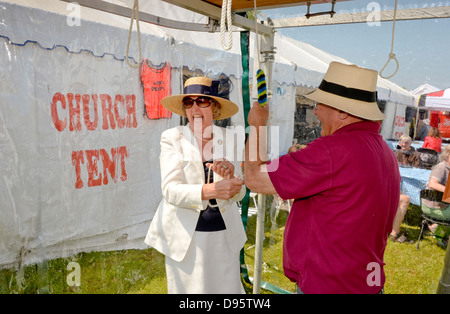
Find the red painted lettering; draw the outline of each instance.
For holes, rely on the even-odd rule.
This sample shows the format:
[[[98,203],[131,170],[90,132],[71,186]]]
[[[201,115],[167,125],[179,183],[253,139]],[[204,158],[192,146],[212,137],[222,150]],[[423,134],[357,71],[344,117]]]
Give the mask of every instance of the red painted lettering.
[[[126,181],[127,179],[127,175],[125,165],[125,158],[128,158],[128,152],[125,146],[123,146],[118,148],[118,152],[121,158],[121,178],[120,176],[121,181]]]
[[[98,116],[97,105],[98,95],[92,95],[93,104],[94,112],[94,120],[92,123],[90,120],[90,96],[86,94],[82,96],[83,102],[83,112],[85,124],[88,130],[92,131],[96,130],[98,123]]]
[[[81,96],[78,94],[75,95],[71,93],[69,93],[68,95],[67,93],[67,98],[69,106],[69,130],[72,131],[81,131],[82,126],[81,123],[81,103],[80,105]],[[76,102],[76,106],[74,108],[74,103],[73,101],[75,97]]]
[[[100,96],[102,104],[103,125],[103,129],[106,130],[109,128],[108,125],[108,117],[110,122],[112,130],[113,128],[114,130],[116,126],[115,123],[114,116],[112,112],[112,100],[110,96],[106,94],[101,94]]]
[[[81,179],[81,163],[85,164],[84,163],[84,158],[83,151],[80,151],[76,152],[72,152],[72,164],[74,165],[76,174],[76,181],[75,185],[76,189],[81,189],[83,186],[84,185],[82,180]]]
[[[136,96],[134,95],[126,95],[126,100],[127,118],[126,127],[129,128],[137,128],[136,109]]]
[[[65,130],[68,122],[69,124],[69,131],[76,132],[82,131],[84,125],[88,131],[93,131],[97,130],[100,116],[102,119],[102,130],[115,129],[117,124],[119,129],[126,128],[138,128],[136,109],[136,95],[115,95],[114,99],[108,94],[93,95],[85,94],[84,95],[69,93],[65,96],[60,93],[56,93],[50,105],[52,120],[56,129],[61,132]],[[102,114],[98,113],[99,102],[100,97]],[[66,117],[62,118],[65,112]],[[58,106],[59,102],[62,105]],[[67,120],[67,114],[69,119]]]
[[[56,129],[61,132],[64,130],[67,124],[67,119],[61,120],[59,118],[57,110],[57,103],[60,102],[61,104],[62,109],[66,109],[66,100],[64,96],[60,93],[56,93],[53,98],[53,100],[51,104],[51,110],[52,120],[54,124]]]
[[[102,180],[102,176],[101,172],[99,175],[98,170],[99,150],[86,150],[85,152],[87,160],[88,180],[88,187],[99,186],[101,185]]]
[[[127,181],[126,160],[128,157],[128,152],[126,146],[121,147],[111,149],[111,155],[104,149],[80,151],[72,152],[72,163],[75,167],[76,181],[75,185],[76,189],[81,189],[84,185],[82,178],[87,176],[88,183],[87,186],[92,187],[106,185],[109,183],[108,176],[108,172],[114,183],[118,183],[118,177],[120,172],[120,181]],[[86,158],[86,166],[84,169],[81,166]]]
[[[122,110],[120,111],[124,112],[125,111],[125,107],[124,100],[122,95],[116,95],[114,104],[114,108],[115,116],[119,129],[121,129],[125,126],[126,118],[127,117],[122,118],[120,117],[119,110],[119,103]]]
[[[106,185],[108,184],[108,180],[107,171],[109,171],[111,177],[115,183],[117,183],[116,168],[116,162],[117,148],[112,148],[111,151],[111,159],[106,151],[107,150],[102,149],[101,148],[100,153],[103,165],[103,184]]]

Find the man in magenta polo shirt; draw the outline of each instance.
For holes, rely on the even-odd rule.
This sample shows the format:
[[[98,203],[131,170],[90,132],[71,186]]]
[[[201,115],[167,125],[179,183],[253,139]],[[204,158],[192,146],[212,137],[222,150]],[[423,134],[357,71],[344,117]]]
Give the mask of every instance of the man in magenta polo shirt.
[[[377,72],[355,66],[332,62],[318,90],[306,96],[317,103],[314,112],[322,123],[322,135],[305,148],[264,164],[264,155],[256,161],[250,160],[253,140],[247,142],[244,166],[246,184],[252,191],[267,194],[277,194],[284,199],[295,199],[287,221],[284,236],[283,262],[285,275],[297,284],[302,293],[381,293],[385,281],[383,258],[388,236],[391,231],[400,196],[400,175],[394,154],[379,134],[381,120],[385,118],[376,104],[376,92]],[[268,107],[262,108],[256,102],[247,117],[252,128],[250,139],[261,135],[258,127],[265,126],[268,118]]]

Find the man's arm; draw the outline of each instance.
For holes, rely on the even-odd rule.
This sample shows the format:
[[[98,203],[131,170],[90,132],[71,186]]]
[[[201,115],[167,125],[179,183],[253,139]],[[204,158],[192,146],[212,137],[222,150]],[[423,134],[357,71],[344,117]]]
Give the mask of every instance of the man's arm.
[[[276,194],[276,191],[272,183],[268,174],[266,164],[262,161],[267,159],[267,146],[266,125],[269,113],[268,105],[261,107],[258,102],[255,102],[248,115],[248,122],[250,126],[250,133],[245,148],[244,173],[246,186],[253,192],[265,194]]]

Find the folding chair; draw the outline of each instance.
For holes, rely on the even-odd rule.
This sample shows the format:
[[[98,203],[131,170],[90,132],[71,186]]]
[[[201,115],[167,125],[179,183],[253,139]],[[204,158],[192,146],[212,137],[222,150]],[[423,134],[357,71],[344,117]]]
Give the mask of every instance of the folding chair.
[[[423,212],[423,200],[427,200],[435,202],[449,206],[450,204],[442,202],[443,193],[435,190],[429,189],[424,189],[420,191],[421,214],[422,222],[421,231],[418,240],[417,244],[416,249],[419,249],[419,245],[424,231],[425,225],[430,223],[433,224],[437,224],[449,227],[450,225],[450,220],[442,220],[431,217]]]
[[[420,152],[420,158],[422,162],[422,168],[429,169],[431,169],[438,161],[438,152],[432,149],[426,148],[418,148],[417,151]]]

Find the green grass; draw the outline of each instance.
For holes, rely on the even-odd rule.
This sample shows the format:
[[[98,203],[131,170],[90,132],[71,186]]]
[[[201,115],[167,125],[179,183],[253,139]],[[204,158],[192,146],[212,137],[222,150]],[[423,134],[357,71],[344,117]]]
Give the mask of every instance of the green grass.
[[[0,270],[0,293],[53,293],[57,294],[74,293],[92,294],[129,293],[167,293],[165,276],[164,257],[153,249],[146,250],[133,250],[106,252],[81,253],[69,259],[57,259],[26,267],[20,270]],[[70,287],[67,283],[67,278],[73,269],[67,270],[67,265],[71,262],[78,262],[81,270],[80,287]]]
[[[20,269],[6,269],[0,270],[0,293],[5,294],[15,293],[20,294],[50,293],[57,294],[104,294],[109,293],[118,294],[162,294],[167,293],[165,276],[164,257],[153,249],[106,252],[81,253],[70,258],[50,260],[36,265],[27,266]],[[402,244],[389,241],[385,252],[385,265],[386,278],[385,293],[392,294],[432,294],[436,292],[437,287],[444,263],[445,250],[436,245],[436,240],[429,236],[425,236],[420,243],[420,250],[416,250],[416,244]],[[295,292],[295,285],[283,275],[282,260],[282,244],[284,225],[287,216],[287,212],[281,211],[275,219],[271,219],[271,211],[267,210],[265,220],[265,238],[263,246],[263,269],[262,280],[291,292]],[[250,276],[253,276],[255,229],[256,220],[254,215],[248,222],[248,240],[245,246],[245,259]],[[417,206],[411,206],[401,228],[408,233],[413,240],[417,240],[420,230],[420,220]],[[72,270],[67,270],[67,265],[71,262],[79,263],[81,270],[80,287],[70,287],[66,280]],[[252,285],[244,284],[247,293],[252,293]],[[261,293],[272,293],[263,289]]]

